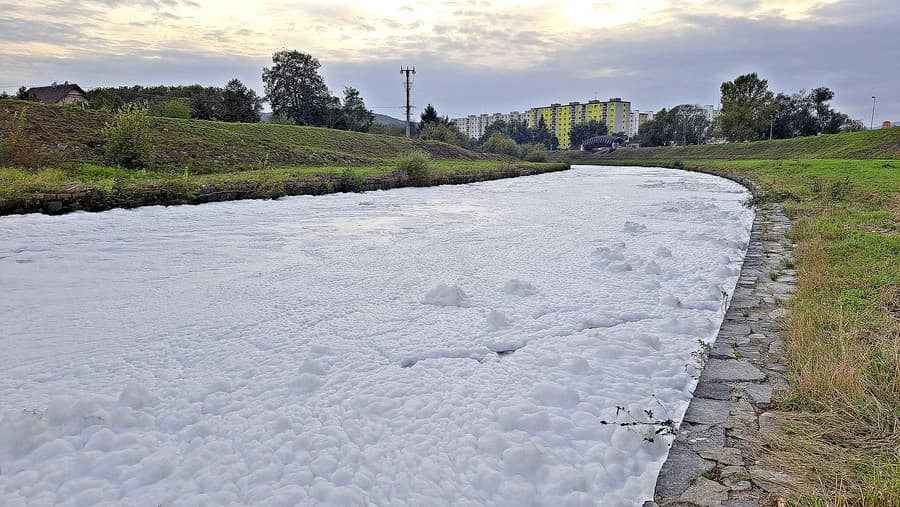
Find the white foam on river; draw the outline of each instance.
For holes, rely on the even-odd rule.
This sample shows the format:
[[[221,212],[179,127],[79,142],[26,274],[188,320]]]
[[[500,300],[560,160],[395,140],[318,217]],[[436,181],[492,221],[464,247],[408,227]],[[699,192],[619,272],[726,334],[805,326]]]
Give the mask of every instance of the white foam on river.
[[[0,218],[0,495],[1,505],[472,505],[636,505],[652,496],[654,481],[667,452],[666,439],[645,440],[657,427],[604,425],[599,421],[681,419],[696,381],[695,353],[714,338],[723,315],[723,295],[734,291],[754,214],[740,203],[749,195],[740,185],[712,176],[660,169],[579,167],[570,171],[468,185],[127,210],[59,216],[27,215]]]

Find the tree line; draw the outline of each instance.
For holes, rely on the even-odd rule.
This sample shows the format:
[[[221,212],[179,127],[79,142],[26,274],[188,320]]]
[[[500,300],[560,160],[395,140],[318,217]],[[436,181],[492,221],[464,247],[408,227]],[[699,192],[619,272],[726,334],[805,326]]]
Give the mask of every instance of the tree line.
[[[710,119],[705,110],[695,105],[685,104],[661,110],[654,115],[654,119],[641,125],[637,136],[642,146],[662,146],[706,143],[715,138],[720,138],[732,142],[742,142],[769,139],[780,139],[863,130],[863,123],[833,109],[829,103],[835,96],[834,92],[825,86],[790,94],[769,90],[768,81],[759,77],[757,73],[750,73],[721,84],[721,112],[715,120]]]

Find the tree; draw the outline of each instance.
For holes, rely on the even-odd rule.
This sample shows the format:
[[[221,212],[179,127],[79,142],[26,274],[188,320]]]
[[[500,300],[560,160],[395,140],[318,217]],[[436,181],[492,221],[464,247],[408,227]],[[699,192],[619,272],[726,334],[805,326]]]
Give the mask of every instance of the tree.
[[[588,139],[598,136],[605,135],[608,133],[608,127],[604,124],[595,120],[591,120],[587,122],[581,122],[575,125],[570,131],[569,136],[571,149],[580,149],[581,145]]]
[[[20,100],[28,100],[27,89],[24,85],[18,89],[15,97]]]
[[[227,84],[222,93],[221,106],[217,116],[221,121],[230,122],[257,123],[260,121],[260,114],[262,110],[262,99],[257,96],[256,92],[248,88],[239,79],[232,79]]]
[[[663,108],[655,114],[653,120],[648,121],[640,125],[638,135],[642,147],[670,146],[674,140],[674,114],[667,109]]]
[[[772,128],[774,139],[786,139],[795,137],[837,133],[843,130],[850,120],[848,116],[832,109],[828,103],[835,95],[829,88],[821,87],[808,92],[804,90],[791,95],[780,93],[775,97],[776,110],[774,114]]]
[[[501,132],[494,132],[489,139],[485,142],[483,148],[486,153],[504,154],[517,158],[520,156],[520,149],[516,143]]]
[[[293,118],[298,125],[320,126],[324,124],[327,108],[332,99],[323,79],[318,72],[321,65],[317,59],[303,52],[292,50],[280,50],[273,54],[273,67],[263,69],[262,77],[267,100],[271,104],[273,112],[278,115]]]
[[[358,90],[352,87],[344,87],[344,98],[342,108],[342,112],[347,130],[362,132],[366,132],[374,121],[374,115],[370,110],[366,109],[365,104]]]
[[[671,134],[676,145],[690,145],[703,144],[706,140],[712,128],[712,123],[709,119],[706,112],[703,108],[696,105],[686,104],[682,104],[671,109],[668,120],[672,122],[671,129]]]
[[[857,132],[865,130],[865,124],[860,120],[852,119],[854,120],[848,120],[842,128],[841,132]]]
[[[429,103],[423,111],[420,116],[419,129],[424,130],[428,125],[439,122],[440,118],[435,108]]]
[[[776,110],[773,92],[768,90],[768,81],[761,78],[755,73],[740,76],[733,81],[725,82],[721,84],[721,95],[722,113],[719,118],[720,128],[725,137],[730,141],[751,141],[761,139],[766,133],[770,117]]]
[[[194,85],[187,88],[186,92],[191,101],[191,117],[197,119],[209,120],[218,119],[222,108],[222,100],[224,91],[220,88],[216,87],[203,87],[198,85]]]
[[[435,108],[429,103],[420,115],[420,120],[418,127],[420,131],[426,129],[428,126],[436,124],[442,124],[451,128],[452,124],[448,116],[440,117]]]

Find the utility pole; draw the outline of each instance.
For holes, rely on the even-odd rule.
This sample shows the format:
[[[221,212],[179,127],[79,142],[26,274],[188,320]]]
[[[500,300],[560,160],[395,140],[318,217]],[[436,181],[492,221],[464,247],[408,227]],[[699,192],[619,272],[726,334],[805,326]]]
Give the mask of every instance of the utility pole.
[[[870,130],[873,130],[874,126],[874,121],[876,106],[876,96],[872,96],[873,103],[872,114],[870,125]]]
[[[406,115],[406,136],[408,139],[411,135],[410,123],[411,117],[410,92],[411,88],[411,76],[416,73],[414,66],[413,68],[406,67],[408,68],[401,68],[401,74],[405,75],[406,106],[405,105]]]

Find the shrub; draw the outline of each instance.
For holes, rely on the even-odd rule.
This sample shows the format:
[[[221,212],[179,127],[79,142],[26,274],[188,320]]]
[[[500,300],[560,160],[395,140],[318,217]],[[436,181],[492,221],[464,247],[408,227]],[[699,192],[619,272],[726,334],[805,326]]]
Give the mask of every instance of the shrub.
[[[455,145],[465,148],[470,148],[472,141],[468,136],[452,127],[439,123],[435,123],[427,126],[420,132],[419,137],[424,140],[433,140]]]
[[[351,167],[347,167],[341,172],[340,183],[341,190],[348,192],[361,192],[365,187],[366,178],[355,169]]]
[[[150,137],[146,103],[132,103],[122,106],[114,116],[112,122],[107,124],[101,133],[108,138],[105,148],[105,152],[108,162],[121,167],[135,169],[145,169],[151,166],[152,160],[153,145]]]
[[[428,182],[429,178],[431,159],[429,154],[420,150],[414,150],[400,157],[397,162],[397,169],[402,174],[410,181],[416,184],[424,184]]]
[[[680,160],[675,160],[673,164],[672,165],[673,168],[679,169],[683,169],[684,167],[684,165],[682,161]]]
[[[154,115],[171,118],[190,119],[191,117],[191,106],[189,100],[185,99],[170,99],[155,107],[153,111]]]
[[[488,153],[502,154],[517,158],[520,158],[519,148],[515,141],[509,138],[500,132],[494,132],[484,144],[483,147],[484,151]]]
[[[0,166],[35,168],[43,164],[45,158],[27,136],[25,129],[27,123],[26,108],[14,112],[9,123],[9,128],[1,129],[4,133],[0,140]]]
[[[529,144],[523,145],[523,158],[529,162],[546,162],[547,158],[547,151],[543,144]]]

